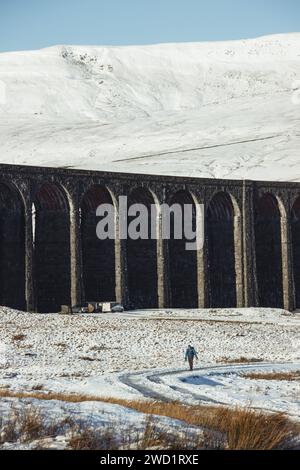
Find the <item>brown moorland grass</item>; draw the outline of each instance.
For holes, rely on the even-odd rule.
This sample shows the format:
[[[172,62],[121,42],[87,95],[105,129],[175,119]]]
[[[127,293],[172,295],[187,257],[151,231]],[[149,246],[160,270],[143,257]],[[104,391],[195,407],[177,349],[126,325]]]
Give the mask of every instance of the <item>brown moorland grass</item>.
[[[257,358],[247,358],[243,356],[239,358],[237,358],[231,359],[226,357],[222,357],[217,360],[218,363],[226,363],[230,364],[241,363],[252,363],[263,362],[264,360],[265,359]]]
[[[20,333],[18,334],[17,334],[12,337],[12,341],[23,341],[26,337],[28,335]]]
[[[285,448],[291,447],[293,441],[300,433],[300,426],[290,421],[284,414],[278,413],[273,413],[267,414],[263,412],[258,412],[248,409],[205,406],[189,406],[179,403],[174,402],[170,403],[158,402],[127,401],[118,400],[118,404],[129,407],[141,412],[156,415],[166,416],[183,421],[188,424],[219,432],[225,435],[228,449],[237,450],[246,449],[267,450]]]
[[[291,381],[300,380],[300,371],[291,371],[289,372],[284,372],[256,373],[255,372],[251,373],[243,374],[243,377],[251,379],[260,380],[268,380]]]
[[[76,403],[87,401],[96,401],[120,405],[146,414],[164,416],[174,419],[178,419],[187,424],[218,432],[226,436],[227,448],[233,450],[249,449],[258,450],[286,449],[293,447],[295,439],[300,439],[300,428],[299,424],[292,422],[288,417],[281,413],[269,413],[259,412],[249,409],[219,407],[195,405],[191,406],[176,402],[168,402],[146,401],[119,399],[61,393],[15,392],[7,390],[0,390],[0,397],[34,398],[46,400],[57,400]]]
[[[61,433],[66,427],[72,429],[74,425],[73,421],[68,418],[62,420],[58,423],[53,421],[49,422],[46,422],[44,417],[38,408],[32,405],[30,405],[23,408],[16,408],[12,406],[10,412],[8,419],[5,421],[1,416],[0,423],[0,444],[7,442],[29,442],[34,440],[57,435]]]
[[[96,430],[89,427],[74,427],[71,437],[68,444],[69,449],[74,450],[118,450],[118,444],[116,438],[117,432],[112,426],[102,430]]]
[[[157,424],[153,416],[149,415],[142,427],[137,430],[133,425],[124,427],[121,423],[113,422],[97,426],[90,420],[84,422],[80,421],[76,422],[70,417],[49,421],[49,417],[37,407],[31,404],[21,407],[11,407],[10,412],[6,419],[0,416],[0,445],[6,443],[32,443],[32,449],[40,450],[49,448],[52,439],[58,436],[65,436],[65,448],[73,450],[115,450],[138,449],[201,449],[205,448],[212,449],[220,448],[220,443],[212,434],[204,433],[199,429],[191,429],[187,426],[167,430]]]
[[[212,449],[220,449],[220,443],[214,436],[204,433],[199,430],[191,433],[188,427],[182,427],[179,431],[178,429],[170,430],[164,430],[158,426],[153,417],[149,415],[142,429],[138,430],[132,426],[125,429],[114,423],[99,429],[95,429],[85,426],[75,426],[68,444],[68,448],[74,450],[121,450],[130,449],[138,450],[161,449],[181,450]]]

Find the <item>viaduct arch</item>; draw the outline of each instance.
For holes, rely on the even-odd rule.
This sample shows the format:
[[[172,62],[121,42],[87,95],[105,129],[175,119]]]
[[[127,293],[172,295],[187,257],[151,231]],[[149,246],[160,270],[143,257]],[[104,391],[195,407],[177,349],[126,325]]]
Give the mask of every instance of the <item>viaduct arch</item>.
[[[206,217],[206,224],[208,252],[209,280],[209,303],[210,307],[216,307],[233,308],[237,306],[236,283],[236,257],[235,247],[238,242],[235,238],[235,209],[230,195],[225,192],[217,192],[212,198],[208,205]]]
[[[298,195],[292,205],[290,217],[291,223],[291,230],[292,248],[293,270],[294,289],[295,301],[295,308],[300,309],[300,195]]]
[[[44,312],[58,311],[62,305],[89,300],[117,300],[129,308],[219,308],[259,306],[291,309],[300,308],[300,183],[288,183],[206,179],[100,172],[7,165],[0,165],[0,304],[15,308]],[[198,230],[195,209],[196,201],[205,206],[205,244],[196,251],[184,251],[184,240],[176,240],[172,223],[170,240],[162,240],[160,204],[191,204],[193,209],[193,228]],[[154,226],[148,225],[157,234],[155,239],[123,240],[120,236],[120,209],[117,198],[122,195],[128,197],[128,204],[144,204],[147,208],[154,207]],[[98,220],[95,210],[102,203],[109,203],[114,207],[115,238],[111,240],[100,240],[94,235]],[[128,227],[134,216],[128,216]]]
[[[61,304],[70,304],[70,281],[71,277],[70,254],[70,210],[67,196],[63,188],[57,184],[46,182],[37,189],[32,202],[33,218],[33,238],[35,298],[37,311],[46,312],[59,311]]]
[[[83,281],[82,290],[82,294],[85,301],[101,299],[109,301],[115,299],[115,248],[114,239],[99,239],[96,234],[96,227],[99,222],[104,216],[98,217],[96,213],[97,208],[102,204],[108,204],[115,210],[113,199],[108,189],[103,186],[94,185],[87,190],[83,196],[80,207],[81,248],[82,258],[82,277]]]
[[[24,203],[20,194],[16,187],[12,184],[6,184],[0,183],[0,305],[6,305],[18,309],[22,309],[26,308],[25,293],[25,212]]]
[[[128,207],[135,205],[143,204],[147,208],[148,218],[148,227],[144,238],[133,239],[132,237],[128,237],[126,241],[126,251],[128,283],[128,298],[129,306],[137,308],[158,308],[157,263],[157,240],[151,237],[151,231],[157,234],[157,223],[158,213],[157,204],[154,196],[149,189],[138,187],[129,192],[128,199]],[[134,220],[136,216],[128,215],[128,230],[130,230],[130,225]],[[137,228],[139,232],[140,225]],[[140,215],[138,210],[137,215]]]
[[[186,235],[184,228],[184,220],[182,216],[181,221],[181,230],[182,238],[176,238],[175,227],[175,221],[174,212],[171,212],[171,219],[169,247],[169,264],[170,286],[170,303],[171,307],[180,308],[197,308],[198,304],[197,269],[197,252],[193,250],[187,251],[186,244],[189,240]],[[196,210],[194,200],[189,191],[185,190],[180,190],[173,195],[170,200],[170,206],[176,210],[176,206],[181,209],[181,214],[184,215],[184,205],[191,205],[193,217],[192,219],[192,230],[196,231]]]
[[[257,200],[255,208],[255,238],[256,258],[257,280],[259,301],[259,305],[265,307],[274,307],[283,308],[284,304],[283,299],[282,253],[281,214],[278,200],[272,193],[265,193]]]

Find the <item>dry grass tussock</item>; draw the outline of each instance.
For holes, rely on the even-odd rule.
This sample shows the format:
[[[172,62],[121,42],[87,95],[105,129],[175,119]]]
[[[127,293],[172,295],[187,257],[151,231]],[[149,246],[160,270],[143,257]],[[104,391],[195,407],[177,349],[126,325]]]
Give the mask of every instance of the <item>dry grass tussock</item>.
[[[65,431],[75,425],[71,419],[63,419],[58,423],[54,421],[47,421],[38,408],[31,405],[20,408],[12,407],[8,416],[6,419],[2,416],[0,422],[0,444],[7,442],[18,442],[27,443],[31,441],[48,437],[53,437],[59,434],[67,432]]]
[[[211,449],[220,448],[218,442],[209,436],[209,440],[203,432],[191,432],[188,427],[183,427],[179,430],[171,430],[165,431],[157,424],[152,416],[149,416],[141,430],[138,430],[133,427],[125,429],[115,424],[111,424],[103,428],[94,429],[90,427],[76,427],[68,443],[68,448],[74,450],[127,450],[131,449],[138,450],[161,449],[171,449],[175,450],[180,449],[200,449],[207,448]]]
[[[210,431],[215,431],[225,436],[226,443],[226,448],[233,450],[250,449],[264,450],[279,449],[285,449],[293,447],[295,440],[300,437],[300,426],[289,420],[284,414],[278,413],[273,413],[267,414],[263,412],[257,412],[250,409],[232,409],[224,407],[202,406],[189,406],[179,403],[128,401],[124,403],[123,400],[118,400],[118,404],[132,408],[141,412],[156,415],[167,416],[171,418],[180,420],[190,425],[197,426]]]
[[[82,360],[92,362],[96,361],[100,361],[100,359],[88,356],[80,356],[79,359]]]
[[[256,372],[244,374],[243,377],[251,379],[259,380],[263,379],[264,380],[268,380],[291,381],[300,380],[300,371],[292,371],[288,372],[278,372],[262,373],[264,372],[258,373],[254,373]]]
[[[26,334],[18,333],[20,334],[16,334],[12,337],[12,341],[23,341],[27,336]]]
[[[243,356],[239,358],[230,359],[232,358],[222,357],[217,360],[218,363],[237,364],[240,363],[242,364],[245,363],[254,363],[263,362],[263,359],[259,358],[253,358],[255,357],[250,358],[244,357]]]
[[[165,403],[166,402],[143,401],[103,398],[85,395],[77,395],[51,392],[46,394],[42,392],[20,393],[2,389],[0,393],[0,397],[35,398],[46,400],[57,400],[75,403],[90,401],[104,402],[123,406],[151,416],[157,415],[179,420],[183,422],[182,428],[193,426],[202,430],[206,433],[204,441],[198,441],[196,446],[215,448],[219,448],[223,446],[228,449],[236,450],[243,449],[257,449],[264,450],[293,448],[295,441],[300,439],[300,426],[287,418],[283,413],[267,413],[254,411],[250,409],[245,409],[195,405],[190,406],[175,402]],[[73,440],[72,446],[77,449],[82,445],[91,445],[82,443],[86,438],[86,429],[82,440],[77,437],[81,435],[79,431]],[[162,441],[164,436],[160,435],[151,441]],[[183,446],[186,439],[181,436],[179,440]],[[174,437],[172,446],[178,446],[178,442]],[[186,441],[191,446],[190,437]],[[169,449],[172,444],[168,441]],[[150,427],[147,432],[149,436]]]
[[[133,427],[122,427],[121,423],[116,422],[96,427],[91,420],[87,422],[76,422],[71,419],[63,419],[57,422],[49,422],[39,409],[30,404],[21,409],[12,407],[10,413],[4,420],[3,416],[0,421],[0,445],[5,443],[22,444],[30,444],[32,449],[40,450],[48,448],[52,440],[58,436],[65,436],[65,448],[72,450],[118,450],[141,449],[185,449],[214,448],[215,441],[207,439],[205,434],[198,432],[192,432],[188,429],[162,431],[150,415],[142,428],[137,430]]]

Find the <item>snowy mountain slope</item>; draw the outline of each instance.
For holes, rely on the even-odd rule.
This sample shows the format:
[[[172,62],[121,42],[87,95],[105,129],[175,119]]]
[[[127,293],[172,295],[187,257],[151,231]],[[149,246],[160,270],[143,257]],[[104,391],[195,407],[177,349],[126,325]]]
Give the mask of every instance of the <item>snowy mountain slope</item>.
[[[119,47],[96,47],[58,46],[37,51],[6,53],[0,54],[0,80],[5,93],[0,100],[0,162],[35,165],[62,166],[91,169],[215,177],[292,180],[300,180],[299,150],[300,146],[300,41],[300,33],[228,42]]]

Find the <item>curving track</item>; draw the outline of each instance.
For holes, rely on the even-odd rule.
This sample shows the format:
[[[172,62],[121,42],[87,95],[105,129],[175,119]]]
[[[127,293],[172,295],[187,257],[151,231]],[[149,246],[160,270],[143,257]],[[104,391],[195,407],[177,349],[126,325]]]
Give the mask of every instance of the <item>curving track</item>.
[[[201,385],[189,387],[185,382],[189,380],[182,380],[182,378],[188,379],[194,377],[202,379],[204,383],[211,381],[207,377],[212,377],[214,381],[225,376],[238,377],[239,380],[243,379],[243,374],[250,372],[270,372],[275,370],[288,372],[291,371],[300,370],[300,363],[280,362],[268,362],[264,363],[257,363],[237,364],[210,366],[197,367],[190,373],[185,369],[157,369],[123,374],[119,376],[119,380],[124,384],[133,389],[141,395],[141,397],[168,402],[176,400],[189,404],[193,404],[197,403],[202,404],[230,405],[230,398],[234,389],[234,377],[231,389],[228,387],[228,395],[225,401],[211,397],[201,393]],[[274,409],[272,401],[272,396],[270,393],[270,407],[266,406],[258,406],[249,402],[245,406],[267,410]],[[293,404],[294,408],[293,414],[300,405],[296,402]],[[179,376],[180,380],[176,380],[176,376]],[[225,394],[227,388],[224,385]],[[212,397],[214,391],[212,387]],[[244,389],[247,391],[247,385]],[[267,404],[268,397],[265,401]],[[272,386],[271,381],[268,382]]]

